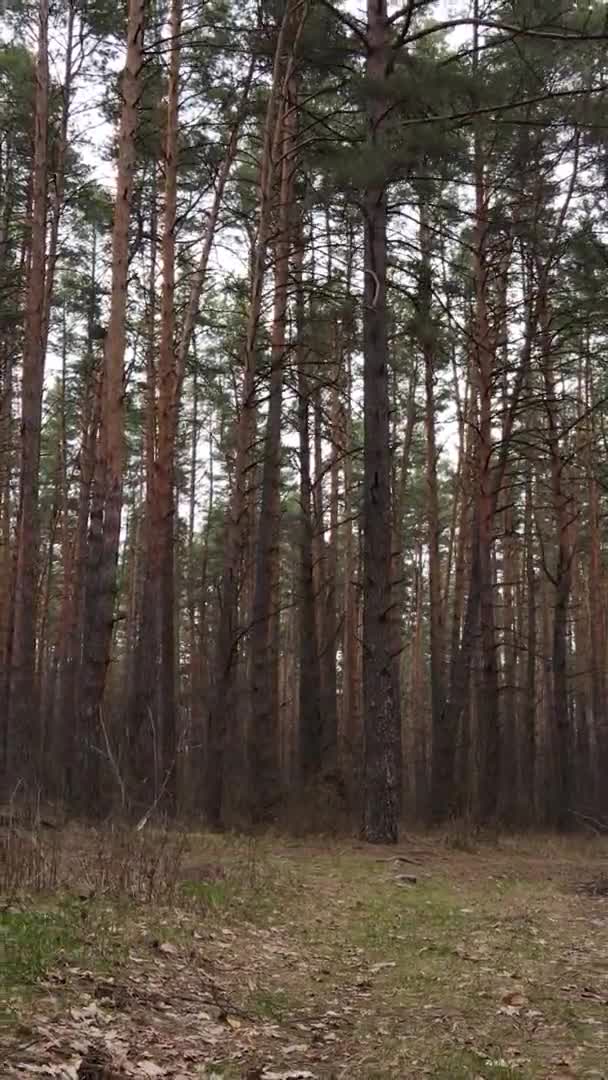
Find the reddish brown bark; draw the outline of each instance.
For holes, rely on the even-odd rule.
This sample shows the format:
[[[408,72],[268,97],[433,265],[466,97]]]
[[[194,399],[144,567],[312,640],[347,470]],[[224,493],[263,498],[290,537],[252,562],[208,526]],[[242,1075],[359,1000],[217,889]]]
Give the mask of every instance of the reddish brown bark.
[[[259,217],[251,264],[251,280],[247,322],[243,347],[243,377],[240,412],[237,423],[234,477],[226,526],[219,616],[216,637],[216,654],[214,666],[214,683],[210,696],[209,721],[209,751],[207,757],[205,800],[208,818],[214,824],[221,823],[224,776],[226,731],[232,736],[236,727],[234,679],[241,638],[238,624],[240,591],[244,581],[242,561],[253,532],[252,520],[254,471],[252,459],[255,439],[257,405],[256,398],[257,341],[271,221],[273,186],[275,175],[275,144],[281,125],[277,123],[279,106],[284,97],[286,85],[285,53],[292,44],[293,16],[297,6],[295,0],[288,0],[279,29],[275,51],[272,82],[266,112],[259,184]]]
[[[276,657],[272,639],[273,605],[278,599],[275,585],[279,551],[280,519],[281,422],[283,383],[287,343],[287,313],[292,221],[295,117],[295,88],[290,81],[285,99],[279,109],[280,136],[277,140],[281,164],[274,257],[274,301],[271,335],[269,399],[263,455],[261,502],[256,541],[256,556],[251,638],[251,677],[250,686],[252,711],[251,747],[252,785],[252,813],[255,822],[271,821],[281,800],[278,716],[273,706]]]
[[[445,639],[440,546],[441,530],[437,468],[435,380],[436,376],[435,335],[433,323],[432,296],[431,238],[427,207],[422,203],[420,209],[420,248],[421,256],[419,286],[419,306],[420,342],[424,364],[425,405],[427,521],[429,569],[431,711],[434,739],[441,739],[441,730],[446,693],[445,682]]]
[[[35,762],[31,756],[36,719],[39,711],[35,673],[36,665],[36,625],[40,532],[38,512],[39,471],[42,400],[46,345],[45,308],[49,82],[48,49],[49,0],[40,0],[38,11],[38,49],[37,53],[32,194],[32,220],[27,288],[21,410],[21,455],[16,567],[9,709],[9,748],[14,758],[8,762],[9,773],[16,769],[25,772],[30,781],[34,779]]]
[[[167,98],[167,120],[164,152],[165,168],[164,212],[161,254],[162,258],[162,283],[158,377],[157,457],[154,476],[153,534],[154,538],[152,573],[159,583],[159,722],[163,777],[167,776],[166,797],[170,803],[175,804],[177,764],[175,583],[174,548],[175,508],[175,454],[179,404],[180,374],[175,343],[175,251],[177,216],[177,192],[180,50],[182,14],[181,0],[172,0],[170,20],[171,51]]]
[[[129,231],[135,162],[135,143],[142,75],[145,0],[130,0],[127,25],[127,53],[122,79],[122,104],[119,133],[116,193],[112,241],[112,269],[109,322],[105,345],[100,433],[98,443],[91,526],[90,554],[87,578],[87,611],[82,672],[81,725],[80,738],[84,749],[97,732],[111,650],[121,521],[124,456],[124,375],[129,247]],[[80,802],[89,809],[96,796],[96,771],[90,750],[80,774]]]

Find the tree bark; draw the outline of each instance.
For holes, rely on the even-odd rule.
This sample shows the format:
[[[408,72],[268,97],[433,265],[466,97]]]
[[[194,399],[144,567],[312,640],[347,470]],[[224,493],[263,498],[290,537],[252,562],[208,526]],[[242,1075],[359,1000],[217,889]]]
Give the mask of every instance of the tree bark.
[[[122,97],[112,244],[112,268],[109,322],[105,345],[101,420],[91,529],[97,536],[97,549],[91,554],[99,559],[98,568],[91,562],[89,566],[87,597],[87,631],[84,642],[80,728],[81,745],[85,751],[95,733],[102,703],[111,650],[121,518],[124,459],[124,370],[129,250],[129,229],[135,165],[135,143],[142,78],[145,0],[130,0],[127,25],[127,54],[122,80]],[[88,776],[91,759],[90,753],[80,774],[82,808],[91,808],[96,798],[96,767],[92,767]]]
[[[175,245],[176,241],[179,97],[182,9],[181,0],[172,0],[170,20],[171,53],[167,97],[167,114],[164,161],[165,177],[163,231],[162,238],[162,283],[158,377],[158,409],[157,426],[158,450],[155,471],[153,576],[159,581],[159,719],[163,778],[168,776],[165,797],[170,808],[175,808],[177,765],[175,578],[174,550],[175,510],[175,459],[178,417],[180,377],[175,341]]]
[[[313,570],[313,519],[310,439],[310,404],[311,392],[307,369],[309,353],[304,336],[305,316],[302,265],[304,239],[300,228],[294,258],[294,271],[296,282],[296,344],[298,407],[298,429],[300,460],[299,487],[300,510],[299,591],[299,771],[299,779],[306,785],[321,773],[321,679],[315,603],[315,590]]]
[[[208,727],[209,745],[205,783],[205,801],[208,820],[215,826],[222,824],[222,801],[224,782],[226,733],[232,734],[236,725],[234,690],[234,676],[241,643],[238,623],[243,556],[253,529],[252,512],[254,471],[252,464],[257,412],[256,395],[257,341],[271,220],[273,182],[275,175],[275,145],[278,132],[278,108],[286,87],[286,69],[285,50],[290,50],[293,14],[297,7],[296,0],[288,0],[283,13],[276,45],[271,89],[266,110],[259,187],[259,218],[252,259],[249,303],[243,351],[243,378],[240,413],[237,422],[234,478],[226,524],[213,685],[211,690]]]
[[[574,497],[570,489],[561,441],[555,376],[553,366],[553,336],[552,317],[547,294],[547,275],[543,267],[539,272],[539,318],[541,342],[541,361],[547,431],[553,511],[556,534],[556,564],[553,580],[555,598],[552,641],[552,668],[553,674],[551,712],[552,717],[553,779],[549,810],[552,823],[563,829],[572,825],[572,799],[574,788],[573,746],[569,704],[568,669],[568,621],[572,582],[573,561],[576,549],[575,527],[577,514]]]
[[[420,207],[420,247],[421,255],[419,289],[419,306],[420,342],[424,361],[425,397],[427,529],[428,537],[430,622],[430,660],[431,702],[433,741],[440,741],[446,692],[445,687],[445,636],[443,603],[441,586],[442,576],[440,547],[441,529],[437,473],[437,453],[435,423],[436,404],[435,399],[435,336],[433,324],[432,299],[431,236],[427,207],[422,203]]]
[[[364,194],[364,293],[363,297],[364,363],[364,482],[363,515],[364,537],[363,562],[364,605],[363,622],[364,795],[363,836],[370,842],[397,842],[399,829],[401,790],[401,731],[398,688],[391,645],[391,470],[388,377],[389,363],[386,294],[387,253],[387,194],[385,181],[379,180],[369,185]],[[389,69],[389,31],[386,0],[367,0],[367,37],[368,49],[366,69],[368,81],[367,118],[367,138],[369,153],[383,155],[383,123],[388,105],[381,91]]]
[[[22,385],[21,428],[21,462],[17,532],[17,546],[9,703],[9,775],[16,775],[16,769],[30,781],[35,780],[34,732],[40,704],[37,699],[36,664],[36,633],[40,532],[38,498],[43,383],[46,352],[45,309],[49,83],[48,38],[49,9],[48,0],[39,0],[32,193],[32,221],[27,289]]]
[[[261,504],[256,541],[256,556],[251,638],[251,678],[250,687],[252,708],[251,759],[253,781],[252,812],[255,824],[272,820],[281,801],[278,718],[273,707],[273,685],[276,675],[272,637],[273,603],[276,599],[275,577],[279,554],[280,514],[281,428],[283,383],[287,341],[286,335],[292,218],[294,125],[296,104],[293,84],[289,83],[286,96],[279,107],[280,134],[278,144],[281,166],[275,246],[275,277],[270,359],[270,389],[263,457]]]

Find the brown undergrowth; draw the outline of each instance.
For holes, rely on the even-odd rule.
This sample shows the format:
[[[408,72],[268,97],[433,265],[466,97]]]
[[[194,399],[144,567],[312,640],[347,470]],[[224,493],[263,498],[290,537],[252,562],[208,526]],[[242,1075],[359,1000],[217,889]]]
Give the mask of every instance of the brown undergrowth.
[[[608,899],[585,885],[604,879],[608,863],[608,849],[603,841],[534,837],[454,845],[449,836],[410,835],[394,850],[343,844],[153,832],[104,840],[100,835],[69,829],[55,844],[54,879],[41,888],[13,888],[1,911],[0,944],[4,953],[4,1023],[0,1045],[3,1079],[48,1076],[116,1080],[120,1077],[231,1078],[434,1077],[438,1079],[608,1077]]]

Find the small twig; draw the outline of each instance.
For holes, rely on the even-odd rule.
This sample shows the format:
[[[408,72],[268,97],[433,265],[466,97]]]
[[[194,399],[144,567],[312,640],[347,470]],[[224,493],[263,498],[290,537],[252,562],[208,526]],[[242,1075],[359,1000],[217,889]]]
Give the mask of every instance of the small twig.
[[[174,758],[172,763],[168,769],[158,793],[153,803],[145,813],[136,826],[136,832],[139,832],[143,830],[160,801],[166,789],[167,785],[176,763],[176,759]]]
[[[99,719],[105,743],[107,755],[118,783],[121,794],[121,804],[123,811],[126,804],[126,791],[124,782],[120,773],[117,761],[113,753],[106,728],[103,717],[103,711],[101,707],[99,710]]]
[[[608,823],[594,818],[573,809],[569,809],[569,813],[576,818],[580,819],[583,823],[587,825],[598,835],[604,835],[608,834]]]

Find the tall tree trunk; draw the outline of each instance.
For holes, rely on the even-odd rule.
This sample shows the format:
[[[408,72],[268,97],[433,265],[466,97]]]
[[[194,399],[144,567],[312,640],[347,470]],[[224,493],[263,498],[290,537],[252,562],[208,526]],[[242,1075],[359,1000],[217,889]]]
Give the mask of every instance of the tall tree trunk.
[[[313,569],[313,519],[310,441],[310,410],[311,390],[307,371],[309,352],[304,336],[305,318],[302,266],[304,238],[300,228],[297,240],[297,249],[294,255],[294,270],[296,282],[296,348],[298,403],[298,429],[300,460],[299,488],[300,510],[299,597],[299,779],[305,784],[319,776],[321,767],[321,680],[315,602],[315,591]]]
[[[401,724],[394,658],[391,653],[391,475],[388,376],[389,366],[386,295],[387,195],[385,184],[379,182],[368,187],[364,194],[364,274],[363,319],[364,341],[364,484],[363,517],[364,530],[363,695],[365,743],[364,754],[364,800],[363,835],[369,842],[396,842],[398,838],[401,794]],[[367,0],[367,35],[368,49],[366,69],[368,79],[367,136],[369,152],[384,156],[382,124],[388,106],[380,90],[388,75],[390,57],[388,20],[386,0]]]
[[[32,782],[35,778],[31,751],[39,707],[35,674],[38,570],[40,535],[38,499],[42,401],[46,347],[45,306],[49,83],[48,40],[49,0],[39,0],[32,195],[32,221],[26,303],[22,387],[21,432],[21,462],[17,532],[17,549],[9,704],[10,731],[9,738],[9,772],[14,774],[16,768]]]
[[[275,578],[279,555],[282,392],[287,341],[286,339],[294,165],[293,154],[295,111],[296,106],[294,88],[291,82],[279,108],[281,132],[278,143],[281,166],[275,246],[275,278],[270,360],[270,392],[263,455],[261,504],[256,541],[255,577],[251,637],[251,679],[250,686],[252,710],[251,748],[253,820],[258,823],[272,820],[281,799],[278,717],[273,710],[273,685],[276,675],[272,637],[272,606],[276,598]]]
[[[91,526],[98,534],[98,570],[92,562],[89,567],[87,598],[87,632],[85,636],[83,658],[80,738],[84,751],[95,732],[102,703],[111,650],[121,521],[124,454],[124,370],[129,249],[129,228],[135,164],[135,143],[142,78],[145,0],[130,0],[128,12],[126,61],[122,79],[122,104],[119,135],[116,194],[112,242],[112,268],[109,323],[105,345],[101,418],[94,495],[96,521]],[[90,809],[96,798],[96,768],[83,767],[81,774],[80,800],[84,808]]]
[[[440,741],[445,702],[445,642],[440,545],[441,529],[437,473],[437,453],[435,423],[436,404],[435,397],[436,360],[435,355],[436,342],[433,322],[432,303],[431,233],[429,224],[427,207],[421,202],[420,211],[420,247],[421,255],[419,289],[419,305],[420,341],[424,360],[425,388],[426,474],[430,618],[430,667],[433,740]]]
[[[158,453],[155,471],[155,557],[152,572],[159,582],[159,717],[163,775],[168,777],[166,792],[168,805],[175,806],[177,763],[175,583],[174,546],[175,518],[175,461],[180,381],[175,343],[175,236],[177,221],[177,189],[180,51],[182,12],[181,0],[172,0],[170,22],[171,52],[167,99],[167,119],[164,160],[165,180],[163,233],[161,250],[163,275],[162,284],[158,379]]]
[[[601,510],[596,456],[597,425],[595,412],[596,400],[592,367],[590,336],[588,331],[586,335],[585,376],[585,403],[588,417],[586,466],[589,515],[589,579],[588,584],[589,610],[591,710],[591,723],[598,749],[597,792],[596,803],[604,814],[608,810],[608,795],[604,778],[608,775],[608,704],[606,698],[606,615],[604,577],[601,543]]]
[[[65,553],[61,619],[62,627],[59,668],[59,686],[54,723],[63,763],[62,794],[70,801],[74,792],[74,774],[78,771],[80,752],[76,753],[78,739],[76,734],[79,699],[79,680],[83,634],[85,580],[87,558],[87,533],[101,409],[101,374],[93,340],[95,320],[95,301],[97,282],[97,235],[93,228],[91,252],[91,269],[89,283],[90,302],[87,314],[87,339],[82,391],[83,401],[77,473],[78,479],[78,491],[76,515],[69,547]]]
[[[11,487],[13,456],[13,359],[9,346],[4,347],[0,408],[0,777],[4,776],[8,746],[8,697],[10,668],[9,664],[12,606],[12,562],[11,539],[12,506]]]
[[[358,630],[357,574],[358,562],[353,521],[356,502],[354,489],[352,411],[352,369],[350,348],[346,358],[346,400],[343,454],[344,504],[344,605],[342,726],[344,745],[342,760],[343,774],[350,785],[349,798],[351,806],[354,802],[361,757],[360,746],[361,722],[360,681],[360,644]]]
[[[150,773],[147,762],[141,760],[140,733],[151,725],[155,731],[158,725],[158,692],[159,624],[158,579],[156,575],[155,556],[158,540],[155,534],[156,521],[155,502],[156,495],[155,466],[157,455],[157,414],[156,403],[157,369],[155,358],[157,343],[156,327],[157,293],[156,289],[158,225],[156,189],[156,170],[153,166],[150,217],[150,257],[147,292],[145,361],[146,373],[144,400],[143,441],[143,468],[145,488],[142,535],[143,552],[138,616],[138,634],[135,646],[132,681],[127,690],[127,715],[125,719],[128,751],[128,769],[132,780]]]
[[[552,644],[552,668],[553,672],[552,701],[553,782],[549,803],[552,822],[561,828],[572,824],[572,801],[574,779],[573,747],[569,703],[568,670],[568,621],[572,582],[573,563],[576,547],[575,531],[576,515],[575,501],[571,491],[561,443],[560,422],[553,359],[553,334],[552,317],[547,294],[547,274],[539,270],[539,319],[541,339],[541,359],[549,457],[554,520],[556,532],[556,565],[553,580],[555,592]]]
[[[479,814],[482,821],[492,820],[496,814],[499,778],[499,704],[492,551],[494,526],[493,451],[492,436],[495,353],[489,313],[488,193],[480,137],[475,133],[475,185],[476,199],[473,250],[475,297],[475,335],[473,349],[479,397],[479,422],[477,456],[477,505],[474,523],[473,543],[477,550],[472,565],[478,576],[477,580],[471,579],[471,589],[479,592],[481,666],[477,712],[480,744]]]
[[[538,590],[535,563],[533,517],[534,494],[533,489],[533,465],[529,461],[526,466],[524,505],[524,556],[526,591],[526,647],[525,694],[522,712],[522,732],[520,740],[521,766],[520,774],[524,804],[524,812],[530,821],[534,820],[536,787],[536,722],[537,688],[536,664],[537,656],[537,596]]]
[[[188,768],[187,789],[190,810],[194,809],[192,798],[194,790],[193,779],[204,759],[202,752],[204,734],[202,730],[201,719],[202,696],[201,659],[198,648],[197,617],[197,593],[198,563],[195,546],[196,524],[196,500],[198,476],[198,455],[200,430],[199,411],[199,370],[195,347],[194,349],[195,362],[192,378],[190,429],[190,459],[188,525],[186,549],[186,594],[188,662],[188,720],[187,739],[190,750],[186,764]],[[213,440],[213,412],[209,419],[209,441]]]
[[[238,624],[242,560],[252,528],[253,479],[252,456],[255,439],[256,415],[256,374],[259,324],[271,221],[273,183],[275,175],[275,144],[280,128],[278,112],[292,67],[284,54],[292,45],[292,23],[297,0],[287,0],[281,22],[276,45],[271,89],[266,110],[259,187],[259,218],[252,259],[250,295],[243,351],[243,378],[240,413],[237,422],[234,480],[227,516],[214,668],[214,682],[210,696],[209,719],[209,746],[205,784],[205,800],[208,819],[214,826],[222,822],[222,797],[224,784],[226,731],[232,734],[235,724],[234,676],[240,647]]]

